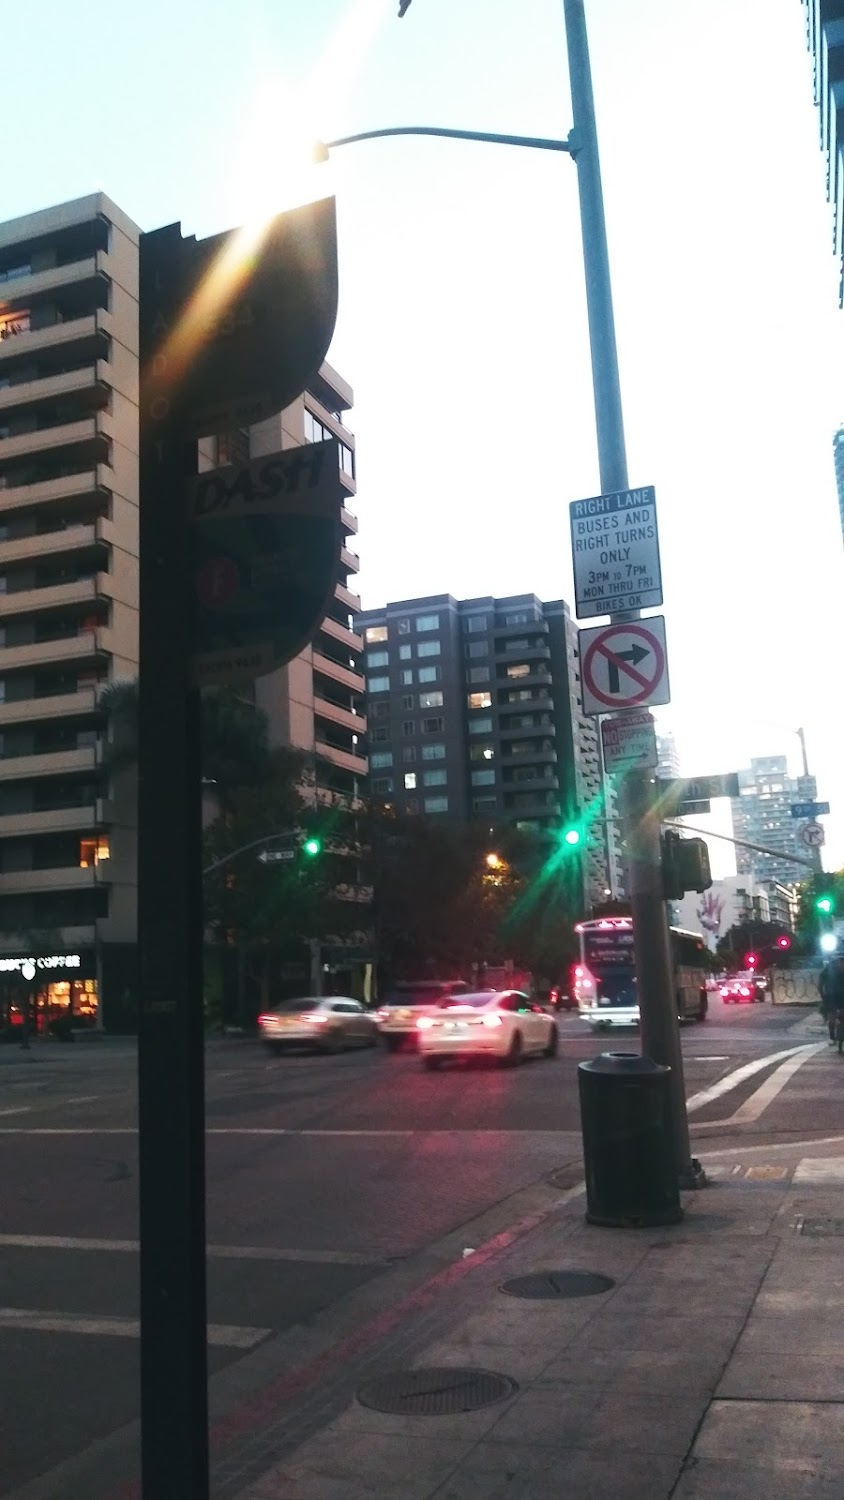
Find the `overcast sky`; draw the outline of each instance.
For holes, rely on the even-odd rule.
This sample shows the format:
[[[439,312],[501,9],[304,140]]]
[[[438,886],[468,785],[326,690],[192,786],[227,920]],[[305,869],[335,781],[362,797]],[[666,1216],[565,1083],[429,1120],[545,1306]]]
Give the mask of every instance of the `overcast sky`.
[[[829,800],[827,864],[844,860],[844,756],[840,753],[843,554],[830,443],[844,412],[840,380],[843,327],[801,0],[587,0],[613,276],[631,484],[657,486],[673,703],[659,715],[675,732],[685,773],[736,770],[753,754],[785,753],[798,770],[797,725],[804,725],[820,795]],[[360,587],[365,607],[422,593],[503,594],[526,591],[572,599],[567,502],[599,492],[574,164],[564,155],[406,138],[345,148],[321,174],[338,195],[342,303],[330,360],[353,383],[358,450]],[[21,5],[4,15],[4,117],[17,123],[16,145],[7,140],[3,219],[102,188],[145,229],[181,218],[185,232],[212,233],[262,206],[283,206],[286,144],[294,127],[328,137],[383,125],[427,124],[565,137],[571,125],[561,0],[415,0],[400,23],[395,0],[124,0],[41,0],[35,94],[31,20]]]

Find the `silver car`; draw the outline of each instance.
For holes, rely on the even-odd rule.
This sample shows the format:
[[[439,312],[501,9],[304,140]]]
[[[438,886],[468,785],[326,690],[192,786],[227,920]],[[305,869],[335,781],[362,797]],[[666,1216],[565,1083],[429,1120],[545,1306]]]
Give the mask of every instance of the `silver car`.
[[[324,1052],[338,1052],[348,1047],[372,1047],[378,1040],[377,1019],[359,1002],[349,997],[332,996],[328,997],[304,997],[288,1000],[258,1017],[259,1033],[264,1044],[274,1052],[279,1053],[289,1046],[308,1046]]]

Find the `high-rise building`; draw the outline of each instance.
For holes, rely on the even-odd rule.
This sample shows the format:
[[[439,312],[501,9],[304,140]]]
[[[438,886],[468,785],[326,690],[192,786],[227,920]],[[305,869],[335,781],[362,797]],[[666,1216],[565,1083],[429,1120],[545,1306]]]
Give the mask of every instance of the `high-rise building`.
[[[657,759],[657,766],[656,773],[659,779],[672,780],[680,779],[680,763],[674,735],[671,731],[656,732]]]
[[[844,425],[837,430],[833,440],[834,465],[842,535],[844,537]]]
[[[105,682],[136,675],[138,656],[137,506],[138,502],[137,329],[138,229],[105,195],[97,194],[0,225],[0,773],[0,1020],[20,1017],[21,994],[38,983],[38,1025],[72,1021],[79,1026],[96,1019],[105,968],[116,995],[122,991],[121,966],[135,937],[135,821],[133,799],[102,780],[98,692]]]
[[[98,699],[106,683],[135,679],[138,668],[138,227],[102,193],[0,224],[0,1026],[19,1020],[30,990],[35,992],[39,1028],[53,1024],[133,1026],[136,961],[136,804],[134,772],[109,777],[102,748],[107,726]],[[334,600],[312,646],[286,668],[257,684],[256,697],[268,715],[273,741],[295,745],[313,754],[317,796],[356,799],[365,776],[362,641],[353,624],[360,602],[349,586],[359,560],[344,544]],[[342,420],[353,399],[348,385],[326,364],[303,396],[278,418],[200,444],[200,467],[240,461],[332,434],[339,439],[341,481],[347,497],[354,495],[354,439]],[[356,518],[344,507],[346,540],[357,530]]]
[[[798,802],[815,800],[817,793],[816,779],[812,776],[789,777],[786,756],[766,756],[752,759],[750,768],[738,771],[740,796],[731,800],[734,837],[778,852],[774,855],[736,845],[736,861],[738,874],[752,874],[758,882],[793,886],[809,874],[806,865],[811,857],[800,836],[804,824],[791,816],[791,805]]]
[[[371,790],[404,811],[464,822],[470,819],[506,820],[528,830],[549,831],[574,814],[586,813],[591,828],[584,883],[588,901],[602,900],[609,885],[606,829],[615,829],[604,817],[602,773],[595,720],[582,714],[576,630],[565,602],[544,603],[531,594],[501,598],[483,597],[460,601],[447,594],[396,602],[361,614],[359,623],[364,634]]]
[[[813,62],[814,100],[819,112],[820,142],[826,157],[827,198],[833,209],[833,235],[835,251],[841,262],[840,298],[844,305],[844,111],[842,107],[842,79],[844,75],[844,14],[840,0],[803,0],[806,13],[807,41]]]

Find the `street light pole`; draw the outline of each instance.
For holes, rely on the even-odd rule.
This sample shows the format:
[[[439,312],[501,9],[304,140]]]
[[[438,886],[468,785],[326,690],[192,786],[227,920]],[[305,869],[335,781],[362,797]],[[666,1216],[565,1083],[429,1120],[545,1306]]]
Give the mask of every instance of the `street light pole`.
[[[566,38],[574,125],[569,140],[577,169],[601,493],[614,493],[629,488],[607,238],[584,0],[564,0]],[[654,783],[648,772],[637,768],[627,772],[621,785],[622,815],[627,861],[627,883],[632,912],[637,983],[639,999],[642,1053],[670,1068],[674,1143],[681,1186],[694,1187],[702,1181],[701,1169],[691,1156],[681,1049],[677,1019],[668,922],[662,887],[660,821],[654,805]],[[641,610],[612,613],[611,623],[626,623],[641,618]]]

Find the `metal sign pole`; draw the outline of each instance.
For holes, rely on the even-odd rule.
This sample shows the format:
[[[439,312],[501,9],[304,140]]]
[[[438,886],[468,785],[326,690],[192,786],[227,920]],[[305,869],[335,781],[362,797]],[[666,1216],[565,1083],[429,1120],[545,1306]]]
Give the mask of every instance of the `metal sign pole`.
[[[601,488],[606,495],[629,489],[606,228],[587,34],[583,0],[563,0],[574,125],[571,140],[577,167]],[[660,821],[653,805],[652,779],[646,770],[633,768],[624,775],[622,798],[641,1023],[642,1053],[672,1068],[674,1140],[681,1186],[699,1181],[691,1157],[666,908],[662,896]],[[611,623],[624,624],[641,618],[639,609],[612,613]]]

